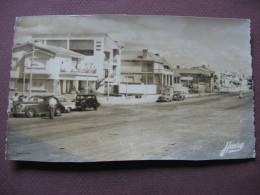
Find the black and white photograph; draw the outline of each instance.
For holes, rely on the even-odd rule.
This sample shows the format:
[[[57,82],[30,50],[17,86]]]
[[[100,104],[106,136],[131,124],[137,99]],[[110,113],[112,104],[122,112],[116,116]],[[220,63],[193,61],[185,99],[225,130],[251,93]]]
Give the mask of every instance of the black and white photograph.
[[[59,16],[36,16],[16,17],[12,55],[12,60],[8,66],[10,71],[8,117],[6,144],[6,159],[21,161],[66,162],[131,161],[136,160],[209,160],[244,159],[255,158],[255,138],[253,88],[250,25],[249,19],[187,17],[183,16],[125,15],[61,15]]]

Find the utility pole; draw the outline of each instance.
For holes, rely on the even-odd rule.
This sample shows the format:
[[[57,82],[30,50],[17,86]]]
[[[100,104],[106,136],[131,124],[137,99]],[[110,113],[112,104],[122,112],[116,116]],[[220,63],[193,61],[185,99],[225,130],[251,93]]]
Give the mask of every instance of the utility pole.
[[[107,101],[109,101],[109,68],[108,70],[108,79],[107,92]]]
[[[162,79],[161,80],[162,84],[161,88],[161,92],[163,95],[163,73],[162,75]]]
[[[87,95],[88,93],[88,74],[87,76],[86,89]]]
[[[35,46],[33,46],[32,49],[33,49],[32,52],[32,57],[30,69],[30,74],[29,89],[29,98],[31,96],[31,92],[32,82],[32,69],[34,62],[34,54]]]
[[[146,95],[147,93],[147,73],[146,75]]]
[[[128,72],[127,74],[126,87],[126,97],[128,97]]]
[[[22,95],[24,95],[25,87],[25,63],[24,65],[23,69],[24,67],[23,74],[23,88]]]

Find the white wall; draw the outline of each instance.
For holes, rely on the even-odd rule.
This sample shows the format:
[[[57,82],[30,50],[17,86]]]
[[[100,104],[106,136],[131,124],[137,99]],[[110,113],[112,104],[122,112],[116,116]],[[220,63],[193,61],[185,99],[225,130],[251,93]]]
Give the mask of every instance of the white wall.
[[[137,85],[132,85],[120,84],[119,89],[119,93],[122,94],[127,94],[125,93],[132,94],[156,94],[156,87],[158,86],[154,85],[143,85],[145,84]]]

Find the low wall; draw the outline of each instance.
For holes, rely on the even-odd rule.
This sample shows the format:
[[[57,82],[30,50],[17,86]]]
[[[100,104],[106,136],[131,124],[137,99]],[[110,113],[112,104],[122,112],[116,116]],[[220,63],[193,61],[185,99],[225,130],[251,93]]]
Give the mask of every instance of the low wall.
[[[248,92],[251,90],[246,86],[242,86],[241,88],[239,87],[232,87],[226,88],[224,87],[220,88],[219,92],[241,92],[239,91],[244,92]]]
[[[124,84],[120,84],[119,89],[119,93],[122,94],[127,94],[125,93],[132,94],[156,94],[156,90],[157,86],[156,85],[152,85],[136,84],[127,84],[129,85]]]
[[[101,105],[111,104],[124,105],[138,104],[145,103],[149,103],[156,102],[156,101],[160,95],[144,95],[140,98],[136,98],[135,96],[129,96],[113,97],[111,96],[108,98],[104,96],[102,98],[101,96],[97,97],[98,101],[102,104]]]

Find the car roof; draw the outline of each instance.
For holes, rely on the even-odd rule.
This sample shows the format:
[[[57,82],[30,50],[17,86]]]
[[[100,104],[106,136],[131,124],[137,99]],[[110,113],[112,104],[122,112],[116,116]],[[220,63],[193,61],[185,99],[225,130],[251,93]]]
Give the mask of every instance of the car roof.
[[[53,97],[57,99],[57,97],[53,95],[36,95],[29,97],[31,98],[35,97],[40,98],[46,98],[44,99],[48,98]]]
[[[83,95],[76,95],[79,96],[97,96],[94,94],[85,94]]]

